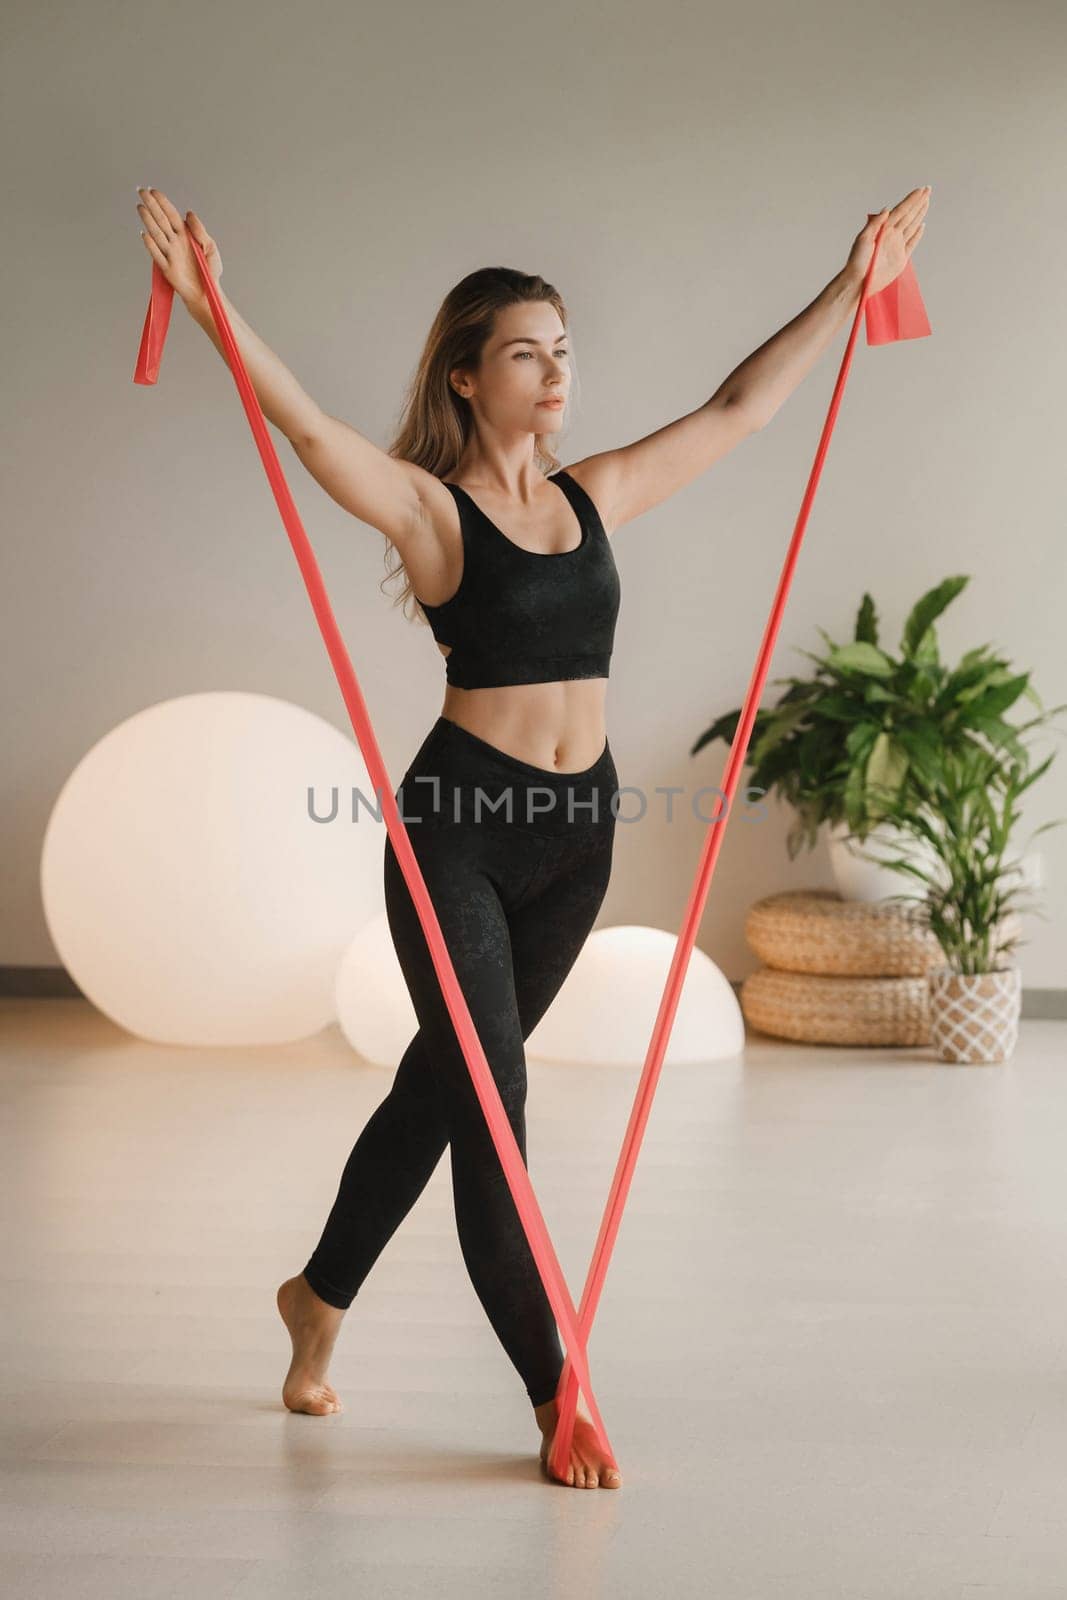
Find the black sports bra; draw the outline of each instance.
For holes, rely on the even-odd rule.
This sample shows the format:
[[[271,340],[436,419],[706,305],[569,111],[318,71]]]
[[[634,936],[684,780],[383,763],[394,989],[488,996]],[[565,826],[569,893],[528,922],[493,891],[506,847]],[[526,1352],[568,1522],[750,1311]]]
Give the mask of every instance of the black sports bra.
[[[581,526],[581,542],[573,549],[556,553],[536,553],[520,547],[494,524],[460,485],[447,483],[459,510],[464,559],[460,585],[451,597],[436,606],[420,601],[438,643],[452,646],[446,660],[446,682],[466,689],[608,676],[621,594],[619,577],[609,540],[593,501],[567,472],[560,470],[549,478],[567,496]]]

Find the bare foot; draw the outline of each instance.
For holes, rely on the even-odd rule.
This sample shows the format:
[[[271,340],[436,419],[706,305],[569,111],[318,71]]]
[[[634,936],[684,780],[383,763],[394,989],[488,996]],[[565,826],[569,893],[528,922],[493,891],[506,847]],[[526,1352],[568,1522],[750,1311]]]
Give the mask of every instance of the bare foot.
[[[283,1402],[289,1410],[323,1416],[342,1411],[343,1407],[336,1392],[326,1380],[328,1364],[345,1311],[328,1304],[317,1295],[302,1274],[285,1281],[278,1289],[276,1298],[279,1311],[290,1335],[292,1346],[292,1360],[283,1387]]]
[[[563,1481],[569,1486],[591,1488],[601,1487],[615,1489],[621,1487],[621,1474],[612,1460],[599,1445],[594,1427],[580,1400],[577,1408],[566,1478],[561,1481],[552,1473],[548,1463],[558,1418],[557,1403],[555,1399],[535,1408],[535,1416],[543,1435],[540,1458],[544,1472],[555,1482]]]

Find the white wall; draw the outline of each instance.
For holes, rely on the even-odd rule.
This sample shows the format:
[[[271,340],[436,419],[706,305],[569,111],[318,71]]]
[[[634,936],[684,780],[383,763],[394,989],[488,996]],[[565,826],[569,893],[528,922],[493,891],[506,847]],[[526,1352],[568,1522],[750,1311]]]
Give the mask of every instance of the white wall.
[[[151,271],[137,228],[135,185],[150,182],[201,214],[221,242],[228,296],[320,402],[384,444],[432,316],[448,287],[476,266],[501,263],[542,272],[561,289],[572,313],[583,398],[563,444],[564,463],[644,434],[703,401],[740,360],[810,301],[842,264],[865,215],[927,181],[935,186],[928,227],[915,261],[934,337],[871,351],[861,338],[770,674],[804,671],[820,625],[842,637],[868,587],[892,641],[917,595],[950,572],[974,574],[941,629],[947,655],[993,640],[1052,703],[1067,699],[1064,631],[1064,69],[1067,13],[1061,4],[612,4],[334,4],[34,5],[9,3],[3,61],[5,406],[3,964],[55,964],[40,904],[37,863],[50,806],[73,765],[109,728],[151,702],[204,689],[241,688],[295,700],[347,729],[347,717],[235,391],[219,356],[178,305],[158,388],[131,383]],[[615,536],[624,594],[607,712],[623,783],[717,784],[726,747],[689,759],[688,747],[716,714],[741,703],[847,336],[847,326],[772,423],[689,488]],[[383,540],[330,502],[277,437],[392,772],[398,776],[441,707],[444,667],[426,628],[407,623],[380,590]],[[830,881],[825,851],[787,861],[784,815],[773,807],[764,825],[728,831],[698,942],[736,979],[756,966],[741,936],[746,907],[766,892]],[[669,825],[620,825],[614,879],[600,919],[678,927],[703,836],[695,819]],[[1029,919],[1022,957],[1027,988],[1065,984],[1067,827],[1043,836],[1048,920]],[[1067,813],[1067,753],[1033,792],[1027,826]]]

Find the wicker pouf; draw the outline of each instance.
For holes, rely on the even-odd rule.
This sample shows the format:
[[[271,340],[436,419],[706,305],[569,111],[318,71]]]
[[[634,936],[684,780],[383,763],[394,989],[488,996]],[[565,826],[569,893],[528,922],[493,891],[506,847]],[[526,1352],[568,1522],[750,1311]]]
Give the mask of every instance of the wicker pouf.
[[[744,932],[749,947],[768,967],[784,972],[880,978],[922,976],[944,964],[944,956],[934,935],[920,923],[920,908],[912,903],[870,902],[843,899],[835,890],[807,889],[782,892],[759,900],[748,911]]]
[[[912,1046],[925,1045],[931,1040],[927,976],[867,978],[824,976],[763,968],[747,977],[741,985],[739,1000],[746,1023],[772,1036],[803,1042],[848,1045]]]
[[[849,1045],[917,1046],[931,1043],[932,1019],[929,996],[930,976],[944,967],[944,957],[937,939],[922,921],[922,906],[914,902],[844,900],[834,889],[789,890],[758,900],[746,915],[745,936],[750,948],[766,965],[743,981],[739,998],[745,1021],[766,1034],[797,1041]],[[1003,939],[1019,936],[1019,917],[1010,912],[1003,922]]]

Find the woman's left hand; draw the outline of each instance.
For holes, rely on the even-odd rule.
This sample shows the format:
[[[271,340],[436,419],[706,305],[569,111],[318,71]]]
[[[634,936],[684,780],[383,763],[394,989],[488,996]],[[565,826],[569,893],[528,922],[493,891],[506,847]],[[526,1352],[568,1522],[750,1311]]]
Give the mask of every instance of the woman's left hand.
[[[924,218],[929,205],[931,187],[925,186],[912,191],[891,209],[887,208],[876,215],[868,214],[868,222],[855,239],[846,266],[846,271],[853,273],[861,285],[866,275],[879,229],[884,228],[868,293],[873,296],[899,276],[904,269],[924,230]]]

